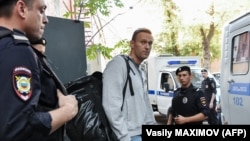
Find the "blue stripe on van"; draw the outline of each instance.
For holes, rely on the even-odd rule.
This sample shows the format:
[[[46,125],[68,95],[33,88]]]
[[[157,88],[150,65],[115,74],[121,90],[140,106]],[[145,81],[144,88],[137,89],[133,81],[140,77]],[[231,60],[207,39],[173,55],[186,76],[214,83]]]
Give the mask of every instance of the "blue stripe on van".
[[[171,92],[171,91],[167,93],[163,91],[159,91],[158,90],[157,95],[161,96],[172,97],[173,97],[173,92]]]
[[[250,83],[230,83],[229,86],[229,91],[227,91],[231,94],[241,95],[250,96]]]
[[[173,92],[171,91],[168,93],[167,93],[163,91],[162,91],[148,90],[148,94],[153,95],[156,93],[158,93],[156,94],[160,96],[173,97]]]
[[[154,95],[155,93],[155,91],[153,90],[148,90],[148,94]]]

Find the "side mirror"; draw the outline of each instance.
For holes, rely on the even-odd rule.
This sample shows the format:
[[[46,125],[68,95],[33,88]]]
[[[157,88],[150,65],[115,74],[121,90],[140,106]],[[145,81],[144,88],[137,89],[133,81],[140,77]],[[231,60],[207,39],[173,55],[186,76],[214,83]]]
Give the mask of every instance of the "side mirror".
[[[164,85],[165,92],[168,92],[170,88],[169,87],[169,83],[167,82],[165,82]]]

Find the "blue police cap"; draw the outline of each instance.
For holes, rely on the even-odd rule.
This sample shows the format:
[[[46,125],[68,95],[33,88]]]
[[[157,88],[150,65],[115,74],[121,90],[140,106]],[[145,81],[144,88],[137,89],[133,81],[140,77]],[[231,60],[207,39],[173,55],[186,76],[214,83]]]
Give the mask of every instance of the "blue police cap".
[[[177,76],[179,74],[177,73],[184,71],[189,71],[187,72],[191,73],[191,70],[189,66],[184,66],[177,68],[176,73]]]

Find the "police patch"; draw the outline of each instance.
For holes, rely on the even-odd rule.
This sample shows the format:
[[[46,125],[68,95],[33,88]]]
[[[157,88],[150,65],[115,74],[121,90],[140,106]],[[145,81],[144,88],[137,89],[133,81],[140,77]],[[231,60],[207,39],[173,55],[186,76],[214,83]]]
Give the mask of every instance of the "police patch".
[[[206,101],[205,97],[200,97],[200,101],[202,106],[206,106]]]
[[[32,75],[30,70],[28,68],[22,67],[16,67],[13,71],[12,82],[13,80],[13,87],[18,97],[22,99],[23,101],[27,101],[31,96],[32,95],[31,80]]]
[[[187,97],[183,97],[182,101],[184,105],[185,104],[189,101],[188,100]]]
[[[212,88],[216,88],[215,87],[214,83],[211,84]]]

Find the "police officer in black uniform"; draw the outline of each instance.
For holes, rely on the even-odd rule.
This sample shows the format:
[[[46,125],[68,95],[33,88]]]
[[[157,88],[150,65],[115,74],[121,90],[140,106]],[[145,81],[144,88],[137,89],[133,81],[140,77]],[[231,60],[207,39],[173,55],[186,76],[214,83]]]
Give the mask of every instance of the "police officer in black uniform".
[[[40,101],[42,90],[42,88],[48,88],[41,83],[42,68],[37,56],[30,45],[29,41],[33,41],[42,37],[44,26],[48,21],[45,12],[46,6],[43,0],[0,0],[0,73],[0,126],[1,124],[0,133],[0,141],[47,141],[48,137],[54,133],[68,121],[76,115],[78,110],[77,101],[74,96],[65,96],[58,90],[53,92],[47,91],[46,95],[57,95],[58,100],[57,104],[50,107],[51,110],[47,109],[42,110]],[[53,141],[61,141],[62,138],[58,138]],[[57,108],[51,109],[56,105]],[[49,102],[51,99],[47,99]]]
[[[41,85],[41,94],[39,100],[38,107],[37,107],[39,111],[44,112],[52,110],[57,108],[58,106],[58,99],[56,94],[57,92],[57,88],[58,88],[65,94],[67,94],[66,89],[60,80],[56,75],[52,69],[51,69],[50,65],[47,60],[46,56],[44,55],[46,48],[46,42],[45,38],[42,38],[36,41],[32,42],[31,43],[33,48],[38,58],[39,65],[40,63],[41,65],[41,75],[40,79]],[[64,126],[63,126],[46,138],[46,141],[57,141],[59,137],[63,141],[64,133]]]
[[[218,124],[217,113],[215,107],[216,109],[216,95],[217,91],[216,88],[216,84],[213,78],[209,78],[208,75],[208,71],[206,69],[202,69],[201,72],[204,79],[202,82],[201,87],[202,91],[205,93],[206,99],[207,99],[210,111],[210,113],[207,120],[208,120],[208,124],[211,125],[216,125]]]
[[[207,118],[209,111],[206,99],[203,92],[198,88],[194,87],[192,83],[191,82],[191,71],[189,67],[187,66],[181,66],[183,67],[179,67],[176,71],[176,74],[181,85],[181,88],[178,88],[175,92],[174,90],[174,95],[172,100],[172,104],[169,115],[167,124],[169,125],[173,124],[178,125],[202,125],[203,121]]]

